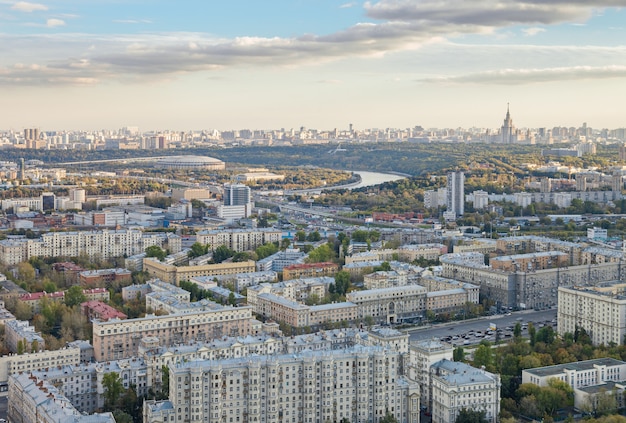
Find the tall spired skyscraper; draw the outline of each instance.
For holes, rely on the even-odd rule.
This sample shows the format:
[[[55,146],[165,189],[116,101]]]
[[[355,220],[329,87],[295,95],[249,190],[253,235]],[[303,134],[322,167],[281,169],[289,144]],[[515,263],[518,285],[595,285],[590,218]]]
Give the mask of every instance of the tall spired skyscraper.
[[[509,104],[507,102],[507,111],[506,116],[504,120],[503,126],[501,128],[501,143],[508,144],[516,142],[516,132],[510,114],[509,108]]]

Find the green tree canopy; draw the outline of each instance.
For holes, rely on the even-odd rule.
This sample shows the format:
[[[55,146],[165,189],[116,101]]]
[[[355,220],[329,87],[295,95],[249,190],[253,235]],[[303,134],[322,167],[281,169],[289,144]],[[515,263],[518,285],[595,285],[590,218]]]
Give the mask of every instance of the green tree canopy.
[[[79,285],[76,285],[69,288],[65,293],[64,298],[65,304],[69,307],[73,307],[82,303],[86,301],[86,297],[83,292],[83,288]]]
[[[164,250],[160,247],[156,245],[152,245],[154,246],[150,246],[145,249],[146,257],[154,257],[161,261],[167,256],[167,254],[165,250]]]
[[[488,420],[486,418],[486,412],[482,411],[475,410],[463,408],[460,411],[454,423],[488,423]]]

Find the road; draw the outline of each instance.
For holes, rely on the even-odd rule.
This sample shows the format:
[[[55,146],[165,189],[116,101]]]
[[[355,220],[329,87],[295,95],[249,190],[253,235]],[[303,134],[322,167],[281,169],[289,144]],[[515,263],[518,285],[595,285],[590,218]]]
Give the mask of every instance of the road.
[[[511,315],[503,315],[489,316],[482,318],[465,321],[458,321],[442,324],[435,325],[427,328],[414,330],[410,331],[410,341],[422,340],[435,338],[440,339],[445,337],[463,334],[472,331],[486,331],[492,322],[499,328],[514,327],[521,317],[521,323],[535,322],[550,322],[556,318],[557,310],[551,310],[537,311],[531,310],[512,313]],[[479,343],[483,338],[470,337],[470,344]],[[460,338],[452,343],[458,345],[463,345],[464,339]]]

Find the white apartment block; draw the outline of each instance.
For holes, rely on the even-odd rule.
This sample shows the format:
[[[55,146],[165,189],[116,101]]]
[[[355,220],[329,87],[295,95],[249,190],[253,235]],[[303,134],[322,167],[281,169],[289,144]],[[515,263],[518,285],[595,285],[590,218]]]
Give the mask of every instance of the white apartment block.
[[[63,395],[54,385],[29,373],[21,373],[10,377],[8,393],[8,420],[12,422],[27,423],[57,423],[61,422],[84,423],[115,423],[112,413],[86,415],[77,410],[68,398]]]
[[[452,360],[453,356],[453,346],[449,344],[441,342],[436,339],[414,342],[410,343],[408,349],[408,357],[405,358],[404,369],[404,374],[411,380],[418,383],[420,395],[420,403],[431,410],[431,388],[430,367],[435,363],[445,359]]]
[[[356,423],[378,421],[389,412],[401,423],[417,423],[419,419],[419,395],[415,385],[402,377],[399,371],[401,358],[399,354],[379,347],[355,347],[347,350],[316,352],[304,352],[300,354],[263,357],[253,357],[218,361],[194,361],[170,366],[170,401],[173,412],[167,411],[167,416],[173,416],[177,422],[217,422],[230,421],[267,423],[279,421],[293,423],[321,423],[344,419]],[[163,416],[159,410],[171,407],[159,407],[153,402],[148,402],[144,407],[144,422],[162,421]]]
[[[223,245],[237,252],[253,250],[267,243],[278,242],[282,241],[282,231],[278,230],[270,229],[244,230],[240,229],[235,229],[231,230],[211,230],[198,232],[196,236],[198,242],[204,245],[208,245],[211,250]]]
[[[13,265],[33,257],[57,257],[61,256],[74,257],[84,254],[92,258],[99,258],[106,259],[114,257],[129,256],[143,252],[142,233],[136,230],[104,230],[100,231],[72,232],[52,232],[44,234],[38,239],[0,240],[0,262],[6,265]],[[22,251],[18,252],[19,247]]]
[[[462,409],[470,409],[484,412],[488,422],[497,423],[500,410],[500,390],[501,384],[499,375],[490,373],[473,367],[461,362],[455,362],[444,359],[431,365],[432,407],[432,421],[438,423],[454,423]]]
[[[592,287],[574,287],[570,288],[562,287],[558,288],[557,330],[560,335],[567,333],[574,333],[577,327],[583,328],[591,338],[592,342],[596,345],[613,343],[620,346],[624,341],[626,333],[626,297],[624,293],[626,285],[622,284],[608,284],[604,286]]]

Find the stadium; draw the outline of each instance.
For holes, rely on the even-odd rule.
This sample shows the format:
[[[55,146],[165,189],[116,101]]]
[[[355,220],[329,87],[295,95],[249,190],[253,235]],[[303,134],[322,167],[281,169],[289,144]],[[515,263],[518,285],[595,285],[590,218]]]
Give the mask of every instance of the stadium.
[[[225,170],[225,163],[219,159],[203,156],[174,156],[161,159],[156,163],[156,167],[166,169],[189,170]]]

